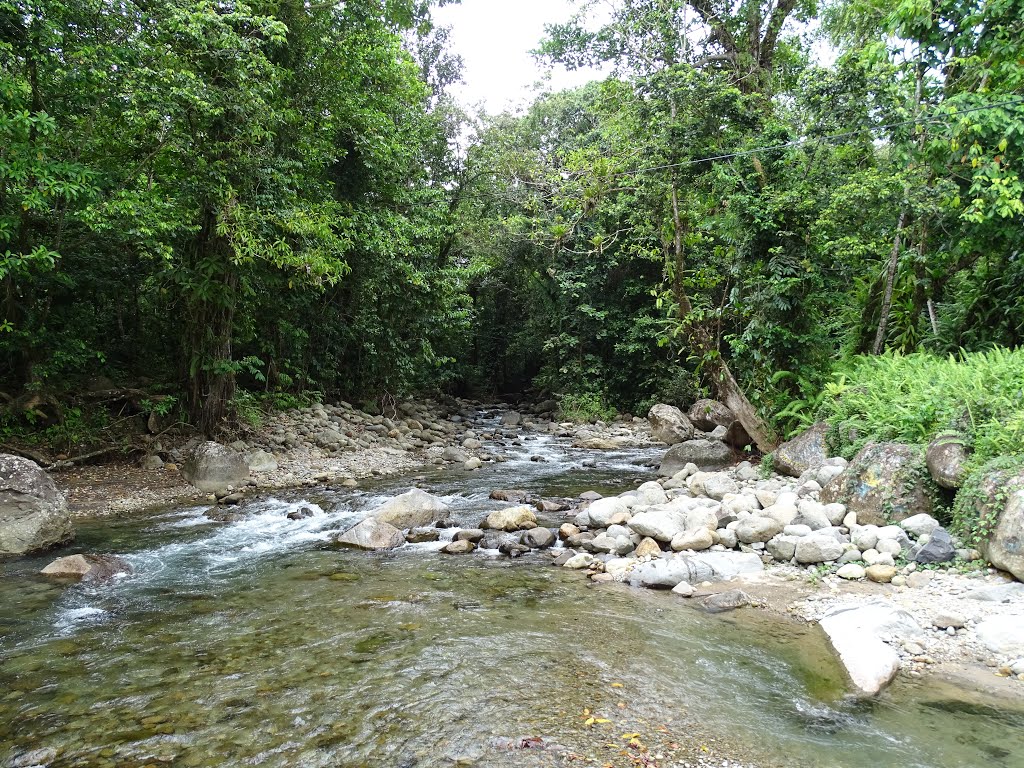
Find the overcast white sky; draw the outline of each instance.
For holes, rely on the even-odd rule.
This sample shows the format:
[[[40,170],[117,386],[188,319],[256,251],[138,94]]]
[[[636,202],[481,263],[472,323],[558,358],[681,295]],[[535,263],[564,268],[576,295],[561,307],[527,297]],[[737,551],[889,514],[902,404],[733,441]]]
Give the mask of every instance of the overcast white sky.
[[[529,101],[532,85],[543,77],[543,69],[527,52],[537,47],[544,34],[544,24],[566,22],[575,11],[571,0],[462,0],[461,4],[435,9],[434,18],[437,23],[452,27],[452,44],[454,51],[463,57],[465,84],[452,88],[455,94],[466,107],[481,104],[492,114],[507,108],[522,105]],[[581,84],[601,76],[593,71],[568,72],[559,66],[552,73],[551,87],[558,89]]]

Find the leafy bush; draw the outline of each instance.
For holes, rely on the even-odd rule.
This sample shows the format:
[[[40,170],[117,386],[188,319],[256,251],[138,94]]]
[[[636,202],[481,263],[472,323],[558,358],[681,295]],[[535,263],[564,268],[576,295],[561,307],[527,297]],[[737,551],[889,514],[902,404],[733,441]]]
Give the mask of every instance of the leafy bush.
[[[602,395],[595,393],[579,393],[560,396],[558,400],[560,417],[564,420],[582,423],[588,423],[596,421],[611,421],[616,417],[617,413],[613,407],[609,406]]]
[[[943,357],[922,353],[908,355],[890,354],[875,357],[859,356],[837,369],[835,382],[829,386],[816,416],[831,423],[828,439],[832,451],[849,459],[869,441],[895,441],[910,444],[925,444],[941,432],[954,430],[964,435],[967,447],[973,452],[972,465],[978,466],[998,456],[1024,455],[1024,351],[995,348],[988,351]]]
[[[957,494],[953,507],[953,530],[972,546],[990,537],[998,524],[1001,512],[1011,494],[1019,489],[1020,473],[1024,466],[1024,459],[1019,456],[1001,456],[985,463],[972,472]]]

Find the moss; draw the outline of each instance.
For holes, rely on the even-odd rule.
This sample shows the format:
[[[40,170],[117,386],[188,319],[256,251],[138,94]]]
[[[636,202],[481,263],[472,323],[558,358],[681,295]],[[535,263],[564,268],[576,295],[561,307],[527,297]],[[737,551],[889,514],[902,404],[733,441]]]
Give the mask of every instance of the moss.
[[[956,497],[952,511],[952,530],[971,546],[975,546],[987,540],[997,527],[1001,513],[1011,494],[1024,487],[1024,456],[1004,456],[993,459],[971,472]]]

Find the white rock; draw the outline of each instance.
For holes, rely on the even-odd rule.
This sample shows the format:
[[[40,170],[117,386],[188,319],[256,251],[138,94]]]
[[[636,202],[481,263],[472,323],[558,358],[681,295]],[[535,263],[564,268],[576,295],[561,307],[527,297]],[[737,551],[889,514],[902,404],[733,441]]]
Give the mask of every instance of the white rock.
[[[930,535],[936,528],[940,527],[939,522],[929,514],[922,513],[910,517],[900,522],[900,526],[903,530],[917,538],[926,535]]]
[[[863,579],[865,576],[865,569],[861,566],[855,563],[848,563],[837,570],[836,575],[840,578],[851,580]]]
[[[878,541],[878,527],[873,525],[867,525],[865,526],[856,526],[851,529],[851,539],[853,544],[859,549],[864,552],[874,549]]]
[[[658,482],[650,481],[642,484],[636,491],[638,495],[642,497],[647,505],[659,505],[667,502],[668,498],[664,490]]]
[[[582,553],[574,556],[565,563],[563,567],[578,570],[584,569],[590,566],[595,560],[594,556],[588,553]]]
[[[900,555],[902,551],[902,547],[900,546],[899,542],[894,539],[880,539],[876,544],[876,549],[879,553],[892,555],[894,558]]]
[[[694,587],[686,581],[682,581],[671,589],[672,592],[683,597],[691,597],[696,591]]]
[[[865,695],[873,696],[890,683],[899,669],[900,661],[898,652],[881,640],[882,636],[898,640],[916,640],[923,632],[910,614],[887,601],[880,600],[861,604],[841,604],[830,609],[819,622],[825,632],[856,687]]]
[[[587,510],[591,526],[596,527],[607,527],[610,523],[611,519],[617,514],[621,513],[625,514],[629,512],[629,508],[623,499],[618,497],[597,499],[591,503]]]
[[[1002,615],[988,618],[978,623],[976,627],[977,636],[981,643],[992,652],[1005,657],[1015,657],[1024,656],[1024,615]]]

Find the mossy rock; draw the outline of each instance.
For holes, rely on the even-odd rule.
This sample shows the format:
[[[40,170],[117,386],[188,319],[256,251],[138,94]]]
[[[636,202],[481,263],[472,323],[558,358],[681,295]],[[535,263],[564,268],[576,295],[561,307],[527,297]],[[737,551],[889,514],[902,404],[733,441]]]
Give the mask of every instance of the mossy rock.
[[[1024,456],[996,458],[970,474],[957,496],[953,512],[955,530],[966,540],[977,547],[991,564],[1009,572],[1019,579],[1024,580]]]
[[[892,443],[869,443],[857,454],[844,471],[825,486],[821,493],[821,502],[846,504],[848,510],[857,514],[858,523],[862,525],[871,524],[882,526],[899,522],[914,515],[922,513],[932,514],[935,509],[934,499],[938,498],[939,489],[929,475],[925,462],[925,451],[923,447]]]

